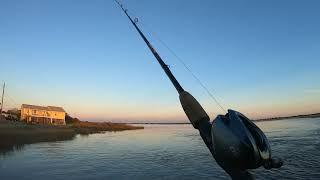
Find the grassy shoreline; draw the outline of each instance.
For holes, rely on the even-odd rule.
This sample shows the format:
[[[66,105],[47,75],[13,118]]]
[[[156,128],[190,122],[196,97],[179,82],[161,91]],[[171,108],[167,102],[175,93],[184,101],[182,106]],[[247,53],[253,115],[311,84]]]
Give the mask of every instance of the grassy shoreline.
[[[68,125],[67,126],[72,129],[78,134],[85,134],[100,133],[106,131],[118,131],[131,130],[144,129],[144,127],[142,126],[134,126],[126,124],[122,124],[106,122],[84,122],[80,121],[80,122],[73,123]]]
[[[79,121],[71,124],[67,124],[67,126],[61,126],[39,125],[35,125],[27,124],[23,122],[0,120],[0,152],[4,153],[18,149],[22,148],[24,145],[29,144],[41,142],[48,142],[59,141],[72,140],[77,134],[86,135],[96,133],[102,133],[106,131],[119,131],[130,130],[143,129],[143,126],[133,126],[125,124],[120,124],[105,122],[101,123],[93,122],[85,122]]]
[[[318,118],[320,117],[320,113],[315,113],[311,114],[299,115],[290,116],[274,117],[270,118],[258,119],[254,120],[255,122],[264,121],[273,121],[278,120],[293,119],[311,118]]]

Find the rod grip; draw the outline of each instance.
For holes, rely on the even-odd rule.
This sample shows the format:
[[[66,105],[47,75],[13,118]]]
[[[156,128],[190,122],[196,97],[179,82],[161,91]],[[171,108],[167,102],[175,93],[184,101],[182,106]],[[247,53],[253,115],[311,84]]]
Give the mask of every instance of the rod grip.
[[[179,98],[183,109],[189,120],[192,124],[195,129],[198,129],[199,123],[201,121],[208,121],[210,120],[209,117],[198,101],[189,93],[186,91],[181,91],[183,92],[179,93]]]

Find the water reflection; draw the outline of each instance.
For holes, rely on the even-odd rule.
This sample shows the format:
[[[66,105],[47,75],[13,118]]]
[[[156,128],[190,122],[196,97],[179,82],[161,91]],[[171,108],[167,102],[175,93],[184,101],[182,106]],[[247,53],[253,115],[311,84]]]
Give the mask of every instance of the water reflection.
[[[47,138],[39,137],[34,139],[30,139],[30,137],[23,139],[19,138],[20,140],[21,141],[16,141],[16,138],[12,137],[11,135],[2,137],[2,138],[6,138],[6,141],[0,143],[0,155],[6,155],[12,154],[17,151],[21,151],[25,148],[24,147],[29,145],[30,144],[46,142],[52,142],[50,143],[61,141],[68,141],[72,140],[77,136],[73,134],[70,135],[66,136],[55,137],[53,136],[49,138]]]
[[[24,147],[26,145],[22,144],[10,145],[12,144],[8,145],[2,145],[0,149],[0,155],[6,156],[10,155],[14,152],[17,151],[21,151]]]

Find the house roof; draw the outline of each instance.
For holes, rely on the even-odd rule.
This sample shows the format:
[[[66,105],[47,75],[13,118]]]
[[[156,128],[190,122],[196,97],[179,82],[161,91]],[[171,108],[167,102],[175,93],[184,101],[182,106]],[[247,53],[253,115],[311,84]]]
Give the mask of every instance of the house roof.
[[[28,104],[22,104],[22,108],[27,108],[32,109],[43,110],[52,111],[61,112],[65,112],[65,111],[62,107],[50,106],[45,107],[45,106],[30,105]]]
[[[46,107],[48,108],[48,110],[52,111],[65,112],[65,110],[61,107],[51,106]]]

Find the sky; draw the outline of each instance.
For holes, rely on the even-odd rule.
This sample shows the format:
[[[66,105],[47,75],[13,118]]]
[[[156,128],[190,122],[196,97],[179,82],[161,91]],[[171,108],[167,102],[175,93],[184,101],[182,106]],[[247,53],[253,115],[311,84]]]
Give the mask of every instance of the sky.
[[[267,1],[245,0],[241,1],[209,0],[204,1],[190,0],[122,0],[130,15],[139,19],[138,25],[167,64],[182,86],[199,101],[212,119],[218,114],[224,114],[206,92],[170,51],[160,42],[162,41],[174,51],[219,101],[225,109],[235,109],[254,119],[267,117],[282,116],[320,112],[320,0],[271,0]],[[29,104],[62,106],[70,115],[78,117],[83,120],[96,121],[131,122],[188,122],[181,107],[177,93],[149,50],[118,6],[111,0],[27,0],[0,0],[0,81],[6,82],[5,109],[20,107],[22,103]]]

